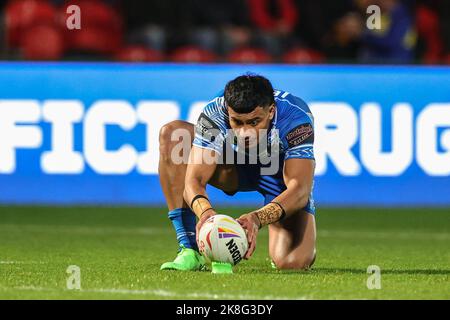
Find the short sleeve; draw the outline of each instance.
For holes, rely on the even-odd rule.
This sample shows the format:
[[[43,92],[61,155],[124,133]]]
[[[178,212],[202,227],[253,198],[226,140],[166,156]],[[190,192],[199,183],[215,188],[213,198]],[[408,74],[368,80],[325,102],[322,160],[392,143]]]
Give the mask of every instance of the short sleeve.
[[[208,149],[216,151],[219,155],[222,154],[225,137],[223,130],[223,120],[217,106],[213,104],[208,104],[200,115],[195,126],[195,135],[193,145],[201,148]]]
[[[314,153],[313,149],[314,139],[314,127],[311,118],[307,116],[297,117],[288,128],[284,136],[283,141],[286,150],[284,159],[298,158],[303,159],[314,159]]]

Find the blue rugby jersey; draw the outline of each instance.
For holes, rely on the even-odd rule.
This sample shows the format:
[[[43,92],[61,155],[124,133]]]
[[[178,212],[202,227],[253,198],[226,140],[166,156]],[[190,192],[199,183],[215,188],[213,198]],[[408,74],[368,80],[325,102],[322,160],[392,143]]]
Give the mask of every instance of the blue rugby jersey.
[[[284,160],[293,158],[314,159],[313,143],[314,141],[314,125],[312,113],[306,103],[301,99],[285,91],[275,90],[274,95],[276,107],[276,111],[267,135],[268,137],[268,144],[278,143],[280,158]],[[193,144],[198,147],[215,150],[218,154],[222,153],[226,139],[230,129],[229,118],[226,106],[225,105],[223,93],[222,93],[207,104],[204,109],[197,122]],[[238,146],[232,146],[236,150]]]

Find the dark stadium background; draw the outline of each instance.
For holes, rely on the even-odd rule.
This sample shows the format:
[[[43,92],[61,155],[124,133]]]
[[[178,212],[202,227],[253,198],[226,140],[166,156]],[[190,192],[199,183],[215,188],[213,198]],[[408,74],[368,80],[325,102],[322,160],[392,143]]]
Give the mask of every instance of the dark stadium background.
[[[447,0],[374,0],[344,0],[340,1],[314,0],[187,0],[147,1],[95,0],[73,1],[54,0],[44,1],[27,0],[23,1],[1,1],[2,22],[1,29],[3,35],[1,57],[6,60],[64,60],[122,61],[235,62],[246,62],[325,63],[444,64],[449,63],[450,44],[450,8]],[[385,17],[394,21],[390,26],[391,35],[376,41],[372,32],[364,32],[367,7],[372,4],[379,5]],[[79,32],[73,33],[66,29],[66,8],[77,3],[83,13],[83,27]],[[409,32],[407,43],[402,43]],[[407,51],[401,54],[402,48]]]

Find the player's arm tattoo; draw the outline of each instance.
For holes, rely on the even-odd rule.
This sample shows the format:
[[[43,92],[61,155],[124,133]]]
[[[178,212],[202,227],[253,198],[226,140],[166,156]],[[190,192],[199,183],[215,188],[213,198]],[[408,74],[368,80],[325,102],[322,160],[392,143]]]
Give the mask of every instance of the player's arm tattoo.
[[[254,212],[258,218],[260,222],[260,227],[276,222],[282,219],[285,215],[285,211],[281,205],[282,204],[280,204],[276,202],[271,202],[262,208]]]
[[[210,203],[208,198],[206,196],[200,195],[196,195],[191,202],[191,208],[198,218],[201,218],[202,214],[212,209],[211,203]]]

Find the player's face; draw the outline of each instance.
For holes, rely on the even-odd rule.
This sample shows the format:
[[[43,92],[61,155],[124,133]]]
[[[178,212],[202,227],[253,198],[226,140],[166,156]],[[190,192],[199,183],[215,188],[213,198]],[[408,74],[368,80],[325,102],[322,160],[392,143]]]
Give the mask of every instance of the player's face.
[[[244,113],[238,113],[234,111],[228,106],[228,112],[229,116],[230,126],[235,133],[239,141],[239,143],[244,145],[249,148],[257,146],[262,129],[269,129],[272,118],[273,119],[275,112],[275,107],[276,106],[272,105],[264,108],[260,107],[255,108],[252,112],[243,114]]]

